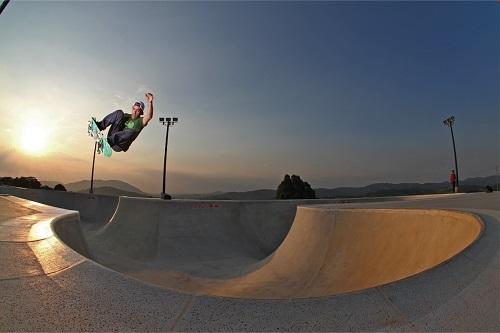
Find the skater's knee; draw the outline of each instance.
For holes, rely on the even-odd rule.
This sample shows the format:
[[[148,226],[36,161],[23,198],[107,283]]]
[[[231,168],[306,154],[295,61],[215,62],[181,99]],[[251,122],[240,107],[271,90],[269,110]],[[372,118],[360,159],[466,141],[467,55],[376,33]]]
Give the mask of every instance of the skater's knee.
[[[125,116],[123,111],[121,110],[117,110],[113,112],[111,117],[110,118],[111,122],[115,128],[111,131],[120,130],[121,130],[123,126],[122,126],[125,120]]]
[[[123,118],[124,114],[125,113],[121,110],[117,110],[113,112],[114,115],[119,118]]]

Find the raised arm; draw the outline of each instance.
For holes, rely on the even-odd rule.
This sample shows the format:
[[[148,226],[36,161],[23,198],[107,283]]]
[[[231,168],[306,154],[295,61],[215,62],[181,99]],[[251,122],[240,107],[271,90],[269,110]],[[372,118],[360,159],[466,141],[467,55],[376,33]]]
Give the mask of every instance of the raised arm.
[[[144,115],[143,120],[143,125],[146,126],[153,117],[153,96],[151,93],[147,93],[145,94],[148,106],[147,107],[148,109],[146,114]]]

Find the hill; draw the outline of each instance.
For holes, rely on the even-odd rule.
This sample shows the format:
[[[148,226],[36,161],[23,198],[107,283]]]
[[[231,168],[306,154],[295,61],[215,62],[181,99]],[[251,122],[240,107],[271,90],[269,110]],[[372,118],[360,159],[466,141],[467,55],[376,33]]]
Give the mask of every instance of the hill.
[[[64,185],[63,183],[56,181],[41,181],[39,182],[43,185],[41,186],[48,186],[52,188],[56,185],[58,184],[62,184]]]
[[[323,188],[319,188],[315,189],[317,198],[346,198],[376,196],[394,196],[428,194],[449,193],[450,187],[448,182],[441,182],[439,183],[378,183],[372,184],[362,187],[340,187],[331,189]],[[172,194],[173,198],[178,199],[219,200],[270,200],[275,199],[276,193],[274,189],[263,189],[259,190],[236,192],[217,192],[205,194]],[[99,194],[131,196],[142,197],[153,197],[153,195],[146,193],[135,187],[125,182],[116,180],[94,180],[94,193]],[[489,185],[496,189],[496,184],[500,183],[500,176],[490,176],[486,177],[477,177],[465,179],[460,182],[460,190],[463,192],[471,192],[484,191],[486,185]],[[90,185],[90,181],[84,180],[78,182],[63,184],[68,191],[79,192],[88,192]],[[41,181],[42,185],[47,185],[52,187],[58,183],[57,181]]]
[[[207,195],[203,197],[203,199],[210,200],[271,200],[276,199],[276,191],[268,189],[261,189],[263,190],[258,190],[242,192],[232,192],[213,194]]]
[[[135,193],[141,196],[150,196],[150,194],[144,192],[138,188],[127,183],[122,181],[116,180],[94,180],[94,193],[96,188],[112,188],[116,190],[119,190],[124,192]],[[82,181],[64,184],[68,191],[79,192],[87,192],[90,187],[90,180],[82,180]]]
[[[398,196],[410,195],[450,193],[450,186],[448,182],[441,182],[439,183],[378,183],[372,184],[362,187],[342,187],[330,189],[320,188],[314,189],[316,193],[316,198],[340,198]],[[276,191],[271,189],[258,190],[241,192],[219,192],[208,194],[172,195],[175,198],[209,200],[270,200],[275,199]],[[495,188],[496,184],[500,183],[500,176],[491,176],[487,177],[478,177],[465,179],[460,182],[460,192],[473,192],[484,191],[487,184]]]
[[[105,186],[101,187],[94,187],[93,190],[94,194],[110,195],[115,196],[121,196],[140,197],[152,197],[151,195],[147,194],[141,194],[136,192],[126,191],[112,187],[108,186]],[[76,192],[85,193],[89,193],[89,188],[78,191]]]

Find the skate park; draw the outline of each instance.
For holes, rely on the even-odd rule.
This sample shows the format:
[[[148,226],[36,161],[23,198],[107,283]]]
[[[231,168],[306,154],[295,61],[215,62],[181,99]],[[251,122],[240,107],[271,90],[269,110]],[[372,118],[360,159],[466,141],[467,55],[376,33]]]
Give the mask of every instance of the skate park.
[[[2,331],[288,331],[498,331],[500,327],[499,310],[499,193],[481,193],[327,200],[227,201],[164,200],[105,196],[26,189],[2,186],[1,191],[1,256],[5,265],[0,282],[5,290]]]
[[[0,8],[0,38],[3,46],[0,82],[0,112],[6,118],[0,137],[0,332],[158,332],[285,332],[407,331],[500,332],[500,212],[498,92],[499,38],[498,2],[486,2],[182,1],[1,1]],[[287,192],[279,179],[292,172],[303,177],[314,196],[279,196]],[[32,177],[40,186],[21,183]]]

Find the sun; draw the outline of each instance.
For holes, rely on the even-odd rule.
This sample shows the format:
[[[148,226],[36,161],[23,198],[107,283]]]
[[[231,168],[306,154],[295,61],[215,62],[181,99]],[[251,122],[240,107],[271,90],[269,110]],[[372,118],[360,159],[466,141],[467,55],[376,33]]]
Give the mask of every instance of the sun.
[[[40,155],[47,151],[48,141],[49,134],[47,130],[44,130],[43,126],[31,124],[26,124],[22,130],[21,135],[21,147],[23,150],[25,152],[32,155]]]

